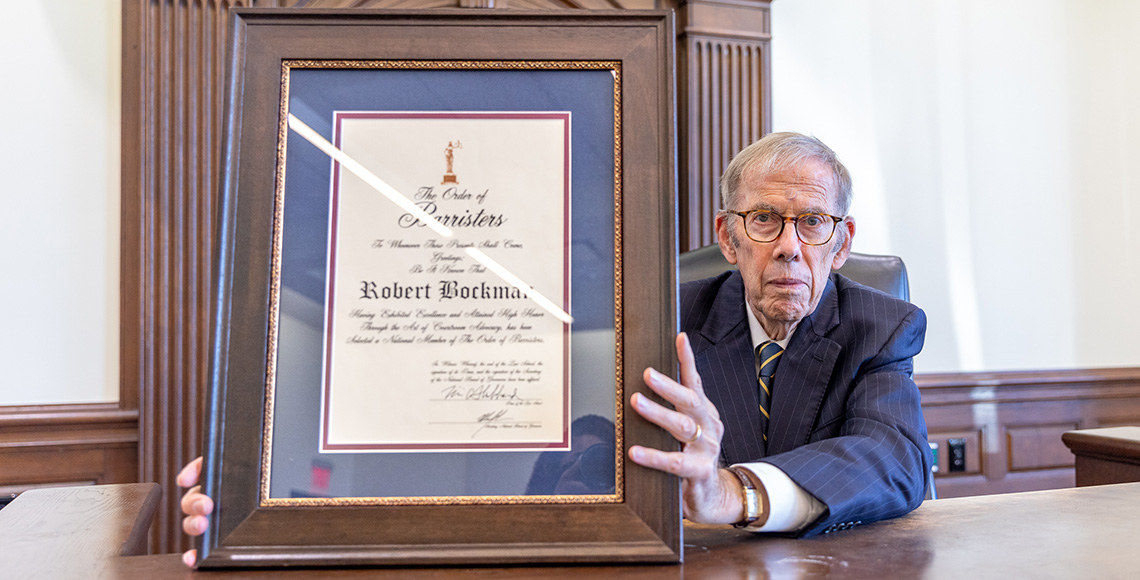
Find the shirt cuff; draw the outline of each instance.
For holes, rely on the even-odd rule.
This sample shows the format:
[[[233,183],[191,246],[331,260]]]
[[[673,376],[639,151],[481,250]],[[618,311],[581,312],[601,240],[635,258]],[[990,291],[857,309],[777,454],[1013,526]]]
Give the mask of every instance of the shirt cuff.
[[[822,503],[805,491],[781,470],[772,464],[757,462],[736,464],[752,472],[763,485],[768,497],[769,515],[762,526],[749,526],[745,529],[755,532],[792,532],[797,531],[814,521],[826,508]]]

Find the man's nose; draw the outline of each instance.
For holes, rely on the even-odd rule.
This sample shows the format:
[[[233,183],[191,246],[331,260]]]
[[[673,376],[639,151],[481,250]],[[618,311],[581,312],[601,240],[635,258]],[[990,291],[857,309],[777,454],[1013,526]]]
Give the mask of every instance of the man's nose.
[[[779,259],[790,261],[799,257],[802,248],[802,244],[797,235],[794,222],[787,221],[780,235],[773,243],[776,244],[775,252],[775,256]]]

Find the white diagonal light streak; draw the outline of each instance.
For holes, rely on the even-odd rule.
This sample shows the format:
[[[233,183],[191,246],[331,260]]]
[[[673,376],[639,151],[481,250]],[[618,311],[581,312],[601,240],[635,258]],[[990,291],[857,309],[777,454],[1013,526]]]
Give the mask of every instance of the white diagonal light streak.
[[[572,317],[535,289],[516,276],[511,272],[488,256],[479,249],[468,247],[465,252],[474,259],[485,266],[505,281],[518,289],[539,306],[546,310],[565,323],[573,323]]]
[[[425,212],[413,202],[330,142],[292,114],[288,115],[288,124],[290,128],[390,200],[406,212],[411,214],[442,237],[453,237],[453,231]]]

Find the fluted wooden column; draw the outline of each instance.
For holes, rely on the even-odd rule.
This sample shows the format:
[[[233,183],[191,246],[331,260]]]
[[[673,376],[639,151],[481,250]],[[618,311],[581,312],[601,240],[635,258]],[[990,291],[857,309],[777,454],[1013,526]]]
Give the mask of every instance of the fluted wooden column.
[[[676,5],[678,34],[678,110],[680,211],[679,242],[681,252],[715,242],[714,217],[720,206],[718,189],[719,177],[735,152],[771,131],[770,72],[770,2],[762,0],[687,0]]]

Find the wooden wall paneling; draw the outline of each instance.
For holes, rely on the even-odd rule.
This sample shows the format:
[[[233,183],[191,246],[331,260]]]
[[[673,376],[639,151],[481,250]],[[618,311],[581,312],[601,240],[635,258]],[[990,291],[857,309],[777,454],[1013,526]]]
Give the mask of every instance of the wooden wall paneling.
[[[0,495],[22,492],[29,489],[58,485],[84,485],[134,482],[137,476],[138,414],[136,410],[123,408],[117,403],[25,406],[0,408]]]
[[[1076,421],[1064,423],[1036,423],[1028,425],[1006,425],[1008,457],[1008,468],[1010,472],[1069,467],[1074,466],[1074,458],[1061,441],[1062,433],[1079,428]]]
[[[1140,425],[1140,368],[983,373],[921,374],[917,376],[931,440],[940,444],[940,471],[936,476],[939,498],[1067,487],[1074,486],[1073,458],[1061,441],[1061,434],[1065,431],[1123,424]],[[950,436],[967,439],[967,470],[957,473],[949,472],[945,442]]]

